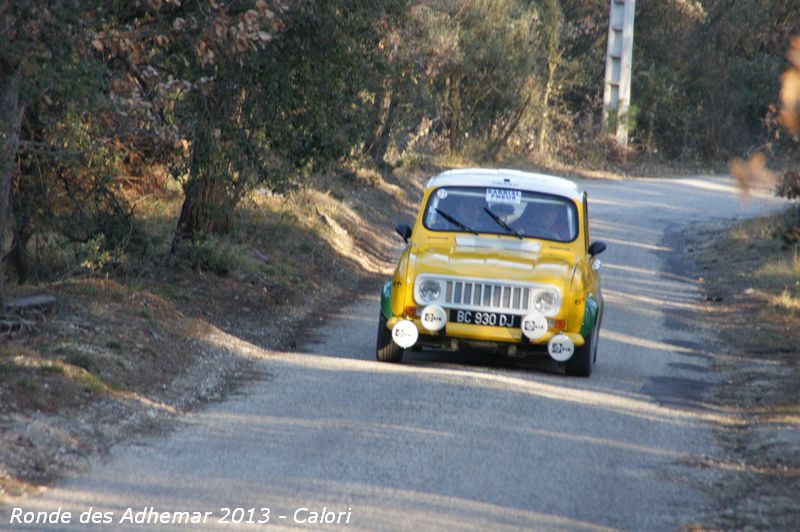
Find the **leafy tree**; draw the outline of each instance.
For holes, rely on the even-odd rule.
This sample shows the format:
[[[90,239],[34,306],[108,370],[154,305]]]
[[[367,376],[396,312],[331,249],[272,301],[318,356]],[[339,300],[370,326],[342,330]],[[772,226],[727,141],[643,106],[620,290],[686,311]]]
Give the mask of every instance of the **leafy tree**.
[[[689,64],[693,67],[691,90],[698,98],[699,119],[698,136],[689,140],[703,152],[715,156],[726,156],[733,152],[741,152],[765,141],[764,118],[778,91],[778,79],[782,66],[781,56],[788,43],[788,29],[792,26],[799,27],[800,19],[796,2],[768,0],[749,0],[733,3],[710,0],[704,3],[706,13],[693,42],[706,53],[692,54]],[[741,31],[741,25],[745,20],[749,31]]]
[[[545,24],[541,10],[535,3],[518,0],[484,0],[476,2],[457,0],[436,2],[420,2],[412,11],[413,18],[423,30],[419,36],[423,44],[416,46],[425,65],[425,83],[436,107],[435,114],[444,118],[448,133],[449,150],[454,153],[461,152],[466,138],[480,139],[484,146],[484,155],[495,158],[528,113],[534,96],[542,92],[545,76],[539,66],[546,63],[543,29]]]
[[[637,5],[632,99],[640,110],[639,137],[671,156],[694,155],[705,157],[725,157],[731,153],[745,151],[767,141],[764,120],[778,90],[777,78],[782,68],[781,56],[791,35],[800,28],[800,13],[795,2],[788,0],[747,0],[733,3],[721,0],[650,2]]]
[[[6,222],[11,221],[14,236],[12,251],[21,276],[25,275],[25,247],[37,224],[43,224],[73,240],[87,240],[101,232],[120,237],[130,229],[121,229],[129,220],[129,209],[110,183],[116,174],[115,159],[120,150],[110,149],[107,127],[103,122],[109,108],[103,94],[107,79],[101,64],[89,54],[92,31],[103,6],[102,2],[55,1],[44,4],[12,0],[2,0],[0,4],[0,19],[5,22],[0,28],[0,90],[3,100],[2,106],[3,148],[0,154],[0,249],[5,253]],[[16,207],[13,218],[7,209],[12,205]]]
[[[135,109],[150,109],[139,117],[140,127],[152,129],[156,137],[173,144],[180,155],[169,160],[173,175],[182,180],[185,196],[172,248],[184,241],[229,231],[233,212],[243,195],[260,183],[278,187],[292,171],[317,168],[346,156],[364,141],[370,108],[364,95],[373,88],[371,81],[381,57],[377,51],[383,17],[391,16],[392,2],[382,3],[376,11],[374,4],[363,0],[343,0],[321,3],[302,0],[289,4],[242,0],[225,4],[211,0],[204,2],[150,2],[149,8],[112,20],[108,30],[98,35],[97,48],[103,52],[109,64],[125,75],[119,88],[127,90],[121,97]]]
[[[118,106],[118,117],[125,117],[137,135],[136,144],[147,144],[152,158],[160,157],[184,183],[185,200],[177,226],[175,244],[182,239],[228,231],[232,212],[241,197],[256,180],[258,158],[254,157],[260,129],[254,122],[259,87],[251,82],[253,58],[266,47],[280,27],[279,6],[270,7],[264,0],[222,3],[214,0],[189,2],[151,0],[132,6],[123,1],[113,9],[91,44],[112,72],[111,95]]]

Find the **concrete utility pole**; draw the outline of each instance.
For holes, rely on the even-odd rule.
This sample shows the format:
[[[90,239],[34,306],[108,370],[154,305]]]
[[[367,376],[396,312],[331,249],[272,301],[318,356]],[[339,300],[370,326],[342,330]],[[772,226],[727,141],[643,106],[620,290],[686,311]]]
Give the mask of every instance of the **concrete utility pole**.
[[[608,132],[611,127],[616,127],[615,135],[618,143],[625,146],[628,141],[627,125],[630,102],[630,89],[635,8],[635,0],[611,0],[610,11],[603,108],[603,133]]]

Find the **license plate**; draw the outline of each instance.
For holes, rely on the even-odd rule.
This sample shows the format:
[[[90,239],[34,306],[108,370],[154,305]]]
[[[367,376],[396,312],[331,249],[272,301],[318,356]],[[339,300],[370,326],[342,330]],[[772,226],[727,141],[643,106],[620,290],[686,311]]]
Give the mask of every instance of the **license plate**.
[[[501,327],[516,328],[520,327],[521,317],[517,315],[477,311],[457,310],[453,309],[450,312],[450,321],[457,323],[491,326]]]

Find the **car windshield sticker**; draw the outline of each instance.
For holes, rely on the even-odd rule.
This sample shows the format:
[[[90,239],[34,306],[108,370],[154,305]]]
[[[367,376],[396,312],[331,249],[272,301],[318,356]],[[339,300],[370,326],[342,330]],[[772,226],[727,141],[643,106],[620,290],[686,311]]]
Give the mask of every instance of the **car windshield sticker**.
[[[486,188],[486,202],[489,203],[512,204],[519,205],[521,202],[522,193],[518,190]]]
[[[437,191],[437,195],[440,199],[444,199],[447,198],[448,194],[447,190],[442,188]]]

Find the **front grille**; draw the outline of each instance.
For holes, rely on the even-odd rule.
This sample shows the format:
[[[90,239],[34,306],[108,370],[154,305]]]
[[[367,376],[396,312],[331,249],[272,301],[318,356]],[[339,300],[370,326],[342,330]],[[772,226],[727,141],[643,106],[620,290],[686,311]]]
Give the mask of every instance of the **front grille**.
[[[527,313],[530,303],[530,289],[525,287],[506,285],[502,284],[468,281],[446,280],[445,285],[445,304],[450,307],[522,314]]]

